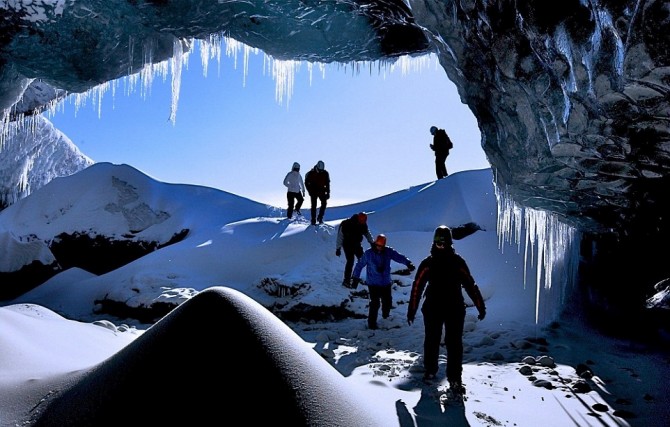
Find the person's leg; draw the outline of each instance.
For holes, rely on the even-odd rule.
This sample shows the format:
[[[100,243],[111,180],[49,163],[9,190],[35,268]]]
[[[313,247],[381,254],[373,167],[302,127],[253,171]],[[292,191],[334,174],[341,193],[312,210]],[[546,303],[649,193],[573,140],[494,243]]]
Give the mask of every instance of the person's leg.
[[[311,206],[311,224],[314,225],[316,224],[316,212],[317,200],[318,200],[317,196],[311,195],[310,194]]]
[[[301,193],[297,192],[299,193],[295,193],[296,195],[297,202],[295,206],[295,209],[298,214],[301,214],[300,210],[302,206],[304,199],[304,198]]]
[[[320,203],[321,203],[319,211],[319,214],[317,219],[319,223],[322,223],[327,205],[327,201],[326,197],[323,195],[319,197]]]
[[[423,356],[425,372],[426,375],[435,375],[438,370],[438,364],[439,350],[442,332],[442,328],[443,324],[442,319],[438,316],[427,315],[423,313],[425,335],[424,338],[424,352]]]
[[[287,218],[291,219],[294,208],[294,204],[295,200],[294,199],[294,194],[296,193],[288,192],[287,193],[288,208],[287,211]]]
[[[355,256],[355,249],[350,247],[344,246],[343,248],[346,260],[345,264],[344,275],[344,281],[349,283],[351,279]]]
[[[436,174],[439,180],[447,176],[446,165],[446,156],[440,155],[436,155],[435,161],[436,167]]]
[[[377,319],[380,306],[381,291],[379,286],[368,286],[369,298],[370,298],[368,318],[368,327],[371,329],[377,329]]]
[[[386,319],[389,317],[392,304],[392,285],[382,287],[381,292],[381,306],[382,318]]]
[[[463,334],[465,310],[452,310],[447,313],[447,318],[445,324],[445,343],[447,354],[447,363],[446,372],[447,378],[450,383],[456,383],[461,384],[462,378],[463,340]]]

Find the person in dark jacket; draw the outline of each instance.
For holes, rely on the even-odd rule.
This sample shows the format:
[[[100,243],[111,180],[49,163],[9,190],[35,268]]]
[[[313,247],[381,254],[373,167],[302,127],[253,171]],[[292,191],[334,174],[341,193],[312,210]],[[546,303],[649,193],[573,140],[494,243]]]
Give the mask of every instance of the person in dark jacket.
[[[442,225],[436,228],[429,256],[420,263],[413,282],[407,314],[408,325],[412,325],[421,299],[425,294],[425,299],[421,309],[423,316],[425,334],[424,341],[424,380],[434,379],[438,369],[438,360],[441,337],[444,329],[447,357],[446,376],[452,390],[461,395],[465,392],[462,384],[463,332],[466,308],[461,288],[465,290],[479,312],[478,319],[483,320],[486,314],[486,307],[480,291],[474,280],[464,259],[454,251],[451,231],[448,227]]]
[[[382,317],[385,319],[389,317],[392,304],[392,284],[390,263],[393,261],[403,264],[411,271],[415,269],[414,265],[409,259],[392,248],[386,245],[387,241],[385,234],[380,234],[376,236],[373,247],[365,251],[363,255],[358,261],[355,266],[352,275],[352,285],[355,289],[361,281],[360,276],[363,268],[366,268],[366,280],[364,284],[368,286],[369,300],[370,298],[368,318],[367,320],[369,329],[378,329],[377,322],[379,309],[381,304]]]
[[[442,179],[448,175],[446,167],[446,160],[449,154],[449,150],[453,148],[453,144],[449,137],[444,129],[440,129],[435,126],[431,126],[430,131],[431,135],[433,135],[433,142],[429,147],[435,152],[435,160],[436,174],[438,179]]]
[[[317,221],[321,224],[323,223],[323,219],[327,205],[327,201],[330,197],[330,181],[329,174],[325,169],[324,161],[319,160],[312,170],[307,172],[305,179],[305,186],[310,196],[311,202],[311,224],[315,225]],[[319,213],[317,217],[317,200],[320,201]]]
[[[354,263],[354,257],[360,259],[363,255],[363,248],[361,244],[364,236],[371,246],[375,245],[367,224],[367,214],[361,212],[351,216],[351,217],[342,221],[339,226],[336,243],[336,256],[340,256],[343,248],[346,260],[342,285],[351,289],[351,276]]]

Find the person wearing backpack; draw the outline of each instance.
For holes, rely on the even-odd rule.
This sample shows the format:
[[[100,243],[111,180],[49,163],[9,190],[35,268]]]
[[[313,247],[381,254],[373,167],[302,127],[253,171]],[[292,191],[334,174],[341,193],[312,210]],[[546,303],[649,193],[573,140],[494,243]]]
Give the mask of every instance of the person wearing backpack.
[[[367,224],[367,214],[360,212],[341,222],[338,228],[338,232],[336,242],[336,256],[340,256],[343,248],[346,260],[342,285],[351,289],[351,276],[354,263],[354,257],[360,259],[363,255],[363,248],[361,244],[364,236],[371,246],[375,245]]]
[[[444,129],[440,129],[435,126],[431,126],[430,131],[431,135],[433,135],[433,142],[429,147],[435,152],[435,160],[436,174],[438,179],[442,179],[448,175],[446,167],[446,160],[449,154],[450,149],[453,148],[453,144],[449,137]]]
[[[355,289],[361,281],[360,276],[364,267],[366,270],[366,278],[365,285],[368,286],[369,299],[370,301],[367,321],[369,329],[378,329],[377,321],[379,309],[381,305],[382,317],[385,319],[389,317],[392,306],[392,289],[391,270],[390,265],[392,260],[406,266],[411,273],[415,268],[414,264],[405,256],[399,253],[391,247],[386,245],[387,239],[384,234],[378,234],[375,239],[373,247],[366,250],[356,264],[352,274],[352,287]]]
[[[318,224],[323,224],[323,219],[327,205],[327,201],[330,197],[330,181],[329,174],[325,169],[324,161],[319,160],[315,166],[305,175],[305,185],[311,200],[311,224],[315,225],[318,220]],[[320,201],[320,206],[317,217],[317,201]]]
[[[300,164],[297,162],[293,162],[292,169],[285,177],[283,183],[287,188],[287,199],[288,205],[287,214],[287,218],[291,219],[295,206],[295,211],[297,215],[301,215],[300,209],[304,201],[305,187],[300,171]]]
[[[454,251],[451,231],[447,226],[441,225],[435,229],[430,255],[421,262],[417,270],[411,291],[407,314],[408,325],[412,325],[422,297],[425,297],[421,310],[424,324],[424,348],[423,361],[425,370],[424,380],[428,381],[434,379],[438,371],[438,361],[443,331],[447,355],[446,376],[453,394],[462,396],[465,392],[462,382],[463,335],[466,307],[461,289],[464,289],[478,310],[478,319],[483,320],[486,315],[486,307],[480,291],[464,259]]]

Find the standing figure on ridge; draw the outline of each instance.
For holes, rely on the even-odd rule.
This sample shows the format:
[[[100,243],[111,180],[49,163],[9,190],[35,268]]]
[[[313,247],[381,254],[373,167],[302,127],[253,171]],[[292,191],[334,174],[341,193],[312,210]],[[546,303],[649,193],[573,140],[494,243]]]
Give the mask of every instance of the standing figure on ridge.
[[[346,260],[342,285],[351,289],[351,280],[352,270],[354,266],[354,257],[360,259],[363,255],[363,248],[361,244],[364,236],[371,246],[375,245],[367,224],[367,214],[361,212],[351,216],[351,217],[342,221],[339,226],[336,243],[336,256],[340,257],[343,248]]]
[[[462,382],[463,335],[466,307],[461,289],[463,287],[479,312],[478,319],[483,320],[486,314],[486,307],[480,291],[474,280],[464,259],[454,251],[451,230],[447,227],[443,225],[436,228],[429,256],[422,261],[418,267],[412,287],[407,315],[408,325],[412,325],[425,288],[425,299],[421,309],[423,316],[425,334],[424,339],[424,380],[433,380],[438,372],[438,360],[443,330],[447,354],[446,376],[453,394],[463,396],[465,392]]]
[[[364,267],[366,267],[366,279],[365,283],[368,287],[369,298],[370,300],[368,317],[367,321],[369,329],[377,329],[377,319],[380,306],[381,304],[382,318],[386,319],[389,317],[392,306],[392,285],[390,264],[392,260],[402,264],[404,264],[411,272],[416,268],[409,259],[392,248],[386,245],[387,239],[384,234],[378,234],[375,239],[373,247],[366,250],[361,258],[357,262],[352,274],[352,287],[355,289],[361,281],[360,276]]]
[[[287,202],[288,200],[287,218],[291,219],[294,209],[294,204],[297,215],[301,215],[300,209],[304,201],[305,187],[300,171],[300,164],[297,162],[293,162],[292,169],[285,177],[283,183],[287,188]]]
[[[431,135],[433,135],[433,142],[429,147],[435,152],[435,160],[436,174],[438,179],[442,179],[448,175],[446,167],[446,160],[449,154],[449,150],[453,148],[453,144],[449,137],[444,129],[440,129],[435,126],[431,126],[430,131]]]
[[[330,181],[329,174],[325,169],[324,161],[319,160],[312,170],[307,172],[305,179],[305,185],[311,200],[311,224],[315,225],[318,220],[318,224],[323,224],[323,219],[327,205],[327,201],[330,197]],[[320,206],[317,217],[317,200],[320,201]]]

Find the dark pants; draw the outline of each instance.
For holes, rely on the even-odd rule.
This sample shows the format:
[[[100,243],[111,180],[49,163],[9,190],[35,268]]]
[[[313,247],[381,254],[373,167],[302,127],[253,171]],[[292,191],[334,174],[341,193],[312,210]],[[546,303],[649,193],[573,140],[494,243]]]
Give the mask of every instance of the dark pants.
[[[343,246],[343,250],[345,255],[346,262],[344,272],[344,281],[350,282],[352,274],[354,263],[355,257],[359,259],[363,256],[363,249],[361,245],[355,246]]]
[[[287,198],[288,204],[287,217],[291,219],[294,209],[294,203],[295,205],[295,210],[299,212],[304,200],[304,199],[301,193],[297,192],[287,192]]]
[[[424,365],[426,373],[436,374],[438,370],[438,360],[441,340],[443,329],[445,333],[444,340],[447,353],[447,361],[446,374],[448,382],[461,382],[462,371],[463,345],[462,341],[465,315],[465,306],[461,309],[447,309],[435,314],[423,312],[425,332],[424,345]]]
[[[437,155],[435,156],[435,160],[436,174],[438,179],[442,179],[448,175],[446,167],[446,163],[447,155]]]
[[[382,317],[386,318],[389,316],[392,305],[392,289],[391,284],[384,286],[368,286],[369,297],[370,301],[369,305],[368,324],[369,328],[376,328],[379,309],[381,304],[382,313]]]
[[[314,195],[310,194],[311,204],[311,220],[312,224],[315,224],[317,220],[320,224],[323,220],[323,219],[327,205],[327,199],[325,195]],[[319,211],[317,217],[317,200],[320,201],[320,206]]]

